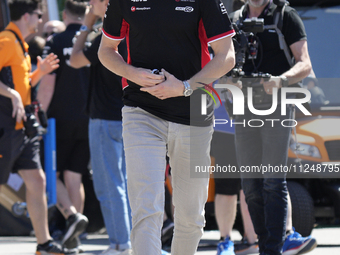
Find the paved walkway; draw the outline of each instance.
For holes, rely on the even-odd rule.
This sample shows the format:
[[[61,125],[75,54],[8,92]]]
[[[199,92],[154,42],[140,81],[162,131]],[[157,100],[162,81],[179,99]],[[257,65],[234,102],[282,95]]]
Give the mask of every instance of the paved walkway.
[[[340,227],[335,228],[322,228],[314,229],[312,234],[317,238],[318,242],[317,248],[308,254],[311,255],[340,255]],[[20,255],[33,255],[36,247],[35,238],[31,237],[0,237],[0,255],[11,255],[15,254]],[[90,234],[86,240],[83,240],[83,248],[85,252],[84,255],[97,254],[106,249],[108,245],[107,235],[100,235]],[[200,243],[200,245],[197,254],[202,255],[216,255],[216,245],[219,238],[219,231],[206,231]],[[232,236],[233,240],[239,240],[242,238],[237,231],[233,231]]]

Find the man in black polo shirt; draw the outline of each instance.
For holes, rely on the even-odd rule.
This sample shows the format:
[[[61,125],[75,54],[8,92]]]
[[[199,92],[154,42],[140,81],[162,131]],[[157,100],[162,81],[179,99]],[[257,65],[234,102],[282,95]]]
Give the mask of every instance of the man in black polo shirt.
[[[253,176],[248,173],[241,173],[242,185],[255,231],[259,239],[260,255],[297,254],[305,253],[317,246],[314,238],[304,238],[292,229],[286,241],[287,195],[286,173],[282,172],[278,173],[266,173],[262,176]],[[271,96],[274,89],[278,91],[281,87],[293,85],[305,78],[311,72],[311,63],[309,57],[305,30],[302,21],[295,10],[285,5],[281,30],[290,52],[295,58],[295,64],[290,64],[291,59],[286,57],[284,50],[280,48],[277,30],[273,29],[268,29],[256,34],[258,42],[263,46],[259,48],[257,59],[251,60],[246,54],[246,61],[242,70],[248,75],[260,72],[271,74],[271,78],[263,83],[263,88],[266,94]],[[288,104],[285,115],[281,115],[281,108],[279,104],[272,114],[263,116],[255,115],[246,108],[244,115],[236,115],[235,120],[235,134],[235,140],[237,160],[240,167],[262,166],[281,167],[287,164],[289,140],[292,128],[281,125],[281,120],[293,118],[293,106]],[[264,18],[264,25],[273,25],[276,13],[283,9],[274,4],[272,0],[249,0],[241,11],[241,15],[231,14],[234,20],[249,18]],[[253,127],[247,124],[250,119],[256,119],[264,121],[264,125],[260,127]],[[271,105],[271,100],[268,107],[260,105],[254,108],[268,109]],[[275,124],[264,120],[273,119]],[[275,3],[281,4],[279,0]],[[292,126],[291,123],[285,126]]]
[[[190,177],[195,175],[195,166],[210,166],[209,150],[212,132],[213,105],[210,96],[207,102],[207,114],[201,114],[201,97],[204,92],[196,88],[212,82],[230,70],[234,64],[234,52],[231,37],[234,33],[225,8],[222,2],[214,0],[170,1],[136,1],[112,0],[109,4],[104,20],[102,41],[98,56],[105,67],[123,77],[124,100],[123,115],[123,134],[127,168],[129,197],[132,213],[132,224],[131,241],[134,254],[139,255],[161,254],[161,230],[163,218],[164,198],[164,184],[165,154],[169,155],[172,170],[173,200],[175,207],[175,230],[171,251],[172,255],[194,255],[204,227],[204,206],[207,198],[208,184],[208,173],[197,174],[197,178]],[[122,38],[126,38],[128,47],[128,63],[124,62],[116,50]],[[210,61],[208,42],[215,53],[215,57]]]
[[[69,59],[72,52],[73,42],[73,38],[76,32],[80,29],[86,8],[86,3],[74,0],[67,0],[65,3],[65,8],[63,12],[63,20],[66,26],[66,30],[59,34],[55,34],[49,37],[44,48],[43,54],[46,55],[52,52],[60,57],[60,67],[54,73],[47,76],[42,80],[39,89],[43,90],[49,87],[54,87],[54,92],[50,103],[47,110],[48,118],[56,118],[56,138],[57,160],[57,198],[58,198],[57,207],[66,220],[66,232],[61,242],[68,248],[73,248],[77,247],[79,242],[78,237],[86,228],[88,221],[87,217],[82,214],[84,207],[85,194],[82,182],[82,175],[87,173],[89,161],[88,126],[88,117],[85,112],[88,89],[89,68],[75,69],[69,65]],[[45,97],[38,93],[38,99]]]

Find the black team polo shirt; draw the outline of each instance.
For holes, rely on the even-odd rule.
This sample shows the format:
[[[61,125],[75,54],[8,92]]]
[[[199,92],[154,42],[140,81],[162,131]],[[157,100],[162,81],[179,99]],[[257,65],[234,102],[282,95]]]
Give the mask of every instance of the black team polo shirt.
[[[72,41],[76,32],[80,29],[81,24],[69,24],[65,31],[59,34],[54,34],[53,36],[49,37],[44,48],[43,55],[44,57],[51,53],[56,54],[60,60],[59,67],[54,72],[56,75],[56,82],[53,96],[48,109],[48,117],[55,118],[60,121],[81,121],[88,122],[88,117],[85,111],[89,82],[89,68],[85,67],[78,69],[72,68],[69,63],[69,59],[72,53],[73,43]]]
[[[128,63],[136,67],[151,69],[164,69],[180,80],[188,80],[203,68],[210,60],[208,49],[208,43],[234,34],[226,9],[220,1],[216,0],[168,0],[164,1],[154,0],[111,0],[104,19],[103,34],[110,39],[119,40],[126,38],[128,53]],[[156,116],[168,121],[187,125],[202,126],[211,125],[213,116],[213,101],[208,95],[207,110],[207,115],[201,115],[201,98],[202,90],[197,90],[189,97],[183,96],[161,100],[148,93],[140,91],[140,86],[130,81],[123,79],[124,99],[124,105],[139,107]]]
[[[91,46],[84,49],[83,52],[86,57],[91,63],[90,87],[87,108],[90,118],[95,119],[100,119],[112,121],[121,121],[122,119],[121,108],[123,107],[122,94],[123,96],[121,81],[123,79],[104,67],[99,60],[98,55],[98,51],[101,40],[101,35],[99,34],[92,42]],[[119,51],[125,60],[126,58],[126,45],[124,40],[119,46]]]

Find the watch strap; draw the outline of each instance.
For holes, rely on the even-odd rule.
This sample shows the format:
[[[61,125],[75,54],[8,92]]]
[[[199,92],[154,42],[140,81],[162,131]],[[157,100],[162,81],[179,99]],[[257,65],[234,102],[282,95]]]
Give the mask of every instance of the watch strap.
[[[87,25],[83,25],[81,26],[79,31],[82,32],[86,32],[84,31],[89,32],[93,31],[86,26]]]
[[[282,75],[280,76],[281,82],[281,86],[283,87],[287,87],[289,85],[288,80],[288,78],[286,76]]]
[[[183,94],[185,97],[186,97],[190,96],[193,92],[193,91],[188,81],[186,79],[184,82],[183,80],[184,88],[185,88]]]

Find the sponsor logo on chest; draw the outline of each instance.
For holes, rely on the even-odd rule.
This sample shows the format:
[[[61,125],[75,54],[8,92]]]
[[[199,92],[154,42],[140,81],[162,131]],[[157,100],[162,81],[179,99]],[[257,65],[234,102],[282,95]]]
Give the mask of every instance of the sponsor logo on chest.
[[[151,7],[138,7],[132,6],[131,9],[132,12],[139,11],[144,11],[151,10]]]
[[[139,11],[144,11],[151,10],[151,7],[140,7],[132,6],[131,9],[132,12]],[[131,2],[138,3],[146,2],[149,0],[131,0]]]
[[[185,6],[187,7],[176,7],[175,10],[178,11],[183,11],[187,13],[193,12],[194,10],[194,8],[190,6]]]

